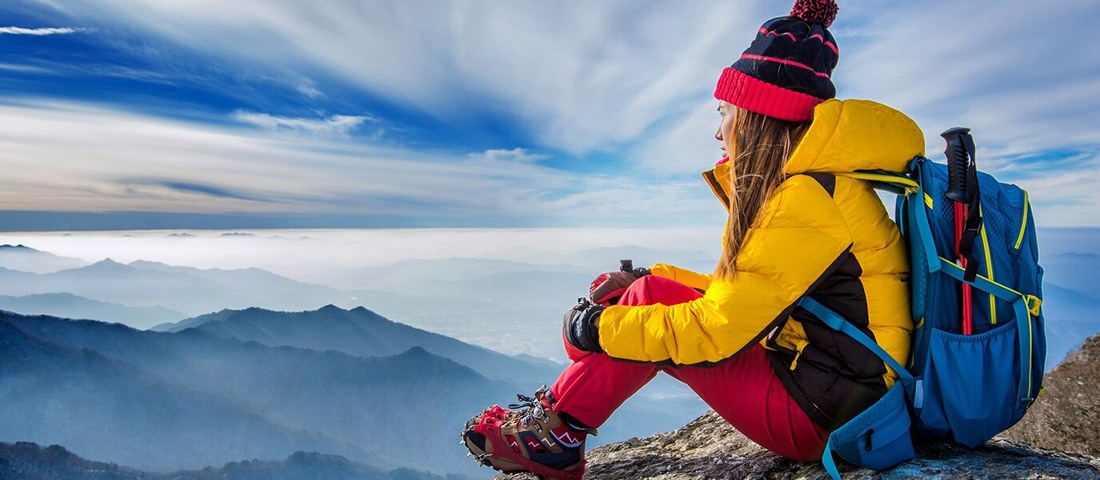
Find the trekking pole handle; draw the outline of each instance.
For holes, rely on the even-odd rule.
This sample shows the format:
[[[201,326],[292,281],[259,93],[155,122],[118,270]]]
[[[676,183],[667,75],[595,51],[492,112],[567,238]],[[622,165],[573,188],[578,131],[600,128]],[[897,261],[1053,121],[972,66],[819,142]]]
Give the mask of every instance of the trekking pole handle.
[[[945,154],[947,158],[949,188],[945,195],[950,200],[962,203],[969,203],[972,193],[969,187],[970,170],[974,167],[974,143],[973,138],[970,134],[970,129],[965,127],[955,127],[940,133],[946,142]]]

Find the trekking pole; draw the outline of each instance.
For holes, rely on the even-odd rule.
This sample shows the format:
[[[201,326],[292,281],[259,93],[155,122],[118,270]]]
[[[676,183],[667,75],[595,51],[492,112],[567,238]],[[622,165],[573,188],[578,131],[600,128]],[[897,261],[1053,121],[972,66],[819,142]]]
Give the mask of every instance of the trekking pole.
[[[974,223],[971,215],[980,220],[979,213],[970,211],[971,206],[977,198],[976,168],[974,158],[974,143],[969,129],[964,127],[955,127],[941,133],[947,144],[945,151],[948,165],[949,189],[944,195],[953,202],[955,254],[960,266],[967,271],[967,278],[972,279],[970,272],[976,273],[976,265],[969,265],[972,261],[971,252],[978,228],[970,226]],[[973,332],[973,321],[971,287],[967,282],[961,282],[962,312],[961,334],[970,336]]]

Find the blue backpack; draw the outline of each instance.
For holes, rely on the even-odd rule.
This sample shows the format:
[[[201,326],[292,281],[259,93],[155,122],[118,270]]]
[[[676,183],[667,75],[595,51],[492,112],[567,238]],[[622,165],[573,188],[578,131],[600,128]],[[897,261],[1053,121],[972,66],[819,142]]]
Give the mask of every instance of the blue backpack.
[[[880,471],[914,458],[913,436],[951,440],[969,447],[978,446],[1017,422],[1041,392],[1046,350],[1041,288],[1043,271],[1039,265],[1036,234],[1027,192],[1014,185],[998,182],[993,176],[975,170],[973,141],[967,129],[952,129],[943,134],[948,142],[946,166],[918,156],[909,163],[909,176],[880,172],[860,172],[843,175],[870,181],[875,187],[897,193],[895,219],[909,247],[911,263],[911,300],[915,327],[909,363],[903,367],[859,329],[808,296],[798,304],[834,329],[849,335],[874,352],[899,373],[900,380],[879,401],[830,434],[822,461],[832,478],[840,480],[832,453],[853,464]]]

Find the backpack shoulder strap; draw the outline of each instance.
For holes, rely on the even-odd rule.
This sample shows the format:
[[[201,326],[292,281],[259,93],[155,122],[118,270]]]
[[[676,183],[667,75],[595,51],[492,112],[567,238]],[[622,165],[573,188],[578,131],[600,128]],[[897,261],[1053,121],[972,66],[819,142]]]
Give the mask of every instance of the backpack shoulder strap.
[[[901,385],[895,384],[886,395],[858,417],[850,421],[829,435],[822,457],[823,466],[832,480],[842,480],[833,455],[838,445],[843,449],[851,445],[853,438],[849,426],[855,425],[856,432],[866,438],[875,431],[881,418],[885,418],[886,410],[905,412],[905,399],[912,390],[914,379],[906,369],[868,336],[832,310],[812,298],[804,296],[795,304],[814,315],[830,328],[848,335],[873,352],[898,373]],[[891,461],[886,463],[892,466],[901,461],[913,458],[912,443],[897,442],[884,450]],[[907,415],[902,422],[896,419],[886,423],[891,429],[898,428],[903,429],[907,438],[910,421]],[[877,422],[874,428],[868,429],[858,418],[869,416]],[[870,449],[871,445],[868,439],[866,448]],[[892,398],[894,402],[889,402],[887,398]]]
[[[907,176],[901,173],[875,170],[873,171],[862,171],[842,172],[834,174],[840,176],[868,181],[877,189],[888,191],[899,195],[906,196],[919,190],[918,182]]]
[[[837,313],[812,298],[804,296],[796,304],[811,313],[832,329],[846,334],[877,355],[888,365],[896,371],[903,384],[908,387],[914,380],[911,374],[898,362],[873,340],[849,322],[845,320]]]

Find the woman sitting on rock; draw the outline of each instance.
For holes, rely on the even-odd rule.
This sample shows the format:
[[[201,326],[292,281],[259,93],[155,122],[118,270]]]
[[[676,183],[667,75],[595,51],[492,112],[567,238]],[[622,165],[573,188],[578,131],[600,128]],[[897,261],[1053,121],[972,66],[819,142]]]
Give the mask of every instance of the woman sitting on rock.
[[[795,303],[806,295],[844,316],[902,363],[909,353],[912,324],[906,280],[910,271],[902,237],[870,184],[843,174],[857,170],[903,171],[910,158],[923,153],[924,137],[914,121],[885,105],[863,100],[836,100],[831,75],[838,59],[838,49],[828,28],[838,11],[833,0],[799,0],[790,15],[765,22],[750,47],[720,75],[715,93],[722,121],[715,135],[728,155],[704,176],[729,213],[721,257],[713,274],[702,274],[667,265],[601,275],[592,285],[592,303],[584,301],[565,314],[563,332],[571,363],[549,390],[545,387],[508,410],[495,405],[468,421],[462,438],[479,462],[505,472],[527,471],[549,478],[580,479],[584,471],[584,440],[626,400],[661,371],[685,383],[732,426],[763,447],[794,460],[820,459],[829,433],[879,399],[898,377],[874,354],[846,335],[831,330]]]

